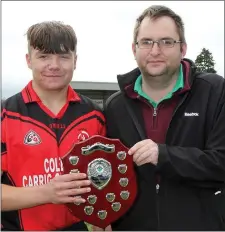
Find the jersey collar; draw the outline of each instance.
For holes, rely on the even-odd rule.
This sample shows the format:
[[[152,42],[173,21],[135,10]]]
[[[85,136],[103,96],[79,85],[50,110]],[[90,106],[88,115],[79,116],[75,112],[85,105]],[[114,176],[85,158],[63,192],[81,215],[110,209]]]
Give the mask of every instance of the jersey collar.
[[[41,100],[37,94],[34,90],[32,86],[32,81],[30,81],[25,87],[22,91],[22,96],[25,103],[37,102],[41,102]],[[73,90],[71,86],[69,84],[68,88],[67,97],[67,101],[70,102],[74,102],[79,101],[81,100],[77,93]]]

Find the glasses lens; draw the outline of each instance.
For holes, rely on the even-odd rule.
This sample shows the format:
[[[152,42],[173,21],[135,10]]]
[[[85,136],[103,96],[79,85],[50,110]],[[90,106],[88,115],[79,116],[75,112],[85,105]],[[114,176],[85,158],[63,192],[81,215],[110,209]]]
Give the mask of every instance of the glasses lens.
[[[173,47],[174,43],[174,41],[170,39],[163,39],[165,40],[160,40],[160,46],[165,47]]]

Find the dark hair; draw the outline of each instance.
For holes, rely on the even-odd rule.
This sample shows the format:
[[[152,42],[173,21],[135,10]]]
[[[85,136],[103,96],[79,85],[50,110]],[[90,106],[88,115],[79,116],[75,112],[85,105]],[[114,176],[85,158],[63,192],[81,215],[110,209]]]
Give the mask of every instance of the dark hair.
[[[77,42],[77,38],[74,29],[69,25],[65,25],[64,23],[57,21],[47,21],[35,24],[30,27],[29,28],[27,32],[28,50],[32,47],[39,50],[44,52],[45,53],[57,54],[63,53],[67,53],[71,51],[76,53]]]
[[[165,16],[167,16],[173,19],[176,25],[178,33],[180,38],[179,39],[184,43],[186,43],[184,32],[184,24],[180,16],[178,15],[173,11],[169,8],[165,6],[159,5],[153,5],[143,11],[143,13],[137,18],[134,30],[133,41],[135,43],[137,42],[137,38],[139,30],[140,25],[144,18],[148,17],[154,20],[155,19]]]

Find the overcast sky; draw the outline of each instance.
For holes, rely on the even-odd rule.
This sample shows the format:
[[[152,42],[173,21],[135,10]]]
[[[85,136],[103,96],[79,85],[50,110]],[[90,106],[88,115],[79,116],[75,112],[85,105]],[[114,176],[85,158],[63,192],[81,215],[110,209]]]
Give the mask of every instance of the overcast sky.
[[[224,1],[206,1],[202,2],[186,1],[118,1],[112,2],[108,1],[102,2],[95,1],[91,2],[85,1],[81,2],[77,1],[72,2],[61,1],[57,2],[39,1],[34,2],[30,1],[2,1],[2,79],[3,97],[7,97],[21,90],[31,78],[31,73],[26,66],[25,57],[27,50],[26,37],[24,36],[29,26],[38,22],[49,20],[58,20],[71,25],[74,28],[78,38],[78,57],[77,68],[74,73],[73,80],[84,81],[93,81],[116,82],[116,75],[125,73],[136,67],[131,48],[134,24],[137,17],[144,9],[154,4],[162,4],[171,8],[182,17],[185,24],[186,36],[188,47],[186,58],[195,59],[203,47],[209,49],[212,53],[216,64],[215,68],[220,75],[224,75]]]

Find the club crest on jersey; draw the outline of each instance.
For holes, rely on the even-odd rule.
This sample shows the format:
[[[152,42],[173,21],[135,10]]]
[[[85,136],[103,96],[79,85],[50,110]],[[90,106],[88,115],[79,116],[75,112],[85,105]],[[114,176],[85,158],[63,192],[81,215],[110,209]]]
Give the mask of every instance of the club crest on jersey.
[[[41,141],[40,137],[37,133],[32,130],[30,130],[25,136],[24,140],[24,144],[29,145],[37,145],[41,143]]]
[[[88,131],[82,130],[81,130],[78,135],[78,141],[80,141],[80,142],[85,140],[89,138],[90,137],[88,133],[86,132]]]

